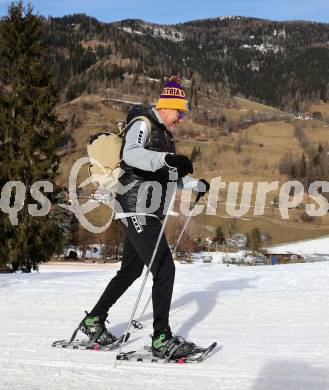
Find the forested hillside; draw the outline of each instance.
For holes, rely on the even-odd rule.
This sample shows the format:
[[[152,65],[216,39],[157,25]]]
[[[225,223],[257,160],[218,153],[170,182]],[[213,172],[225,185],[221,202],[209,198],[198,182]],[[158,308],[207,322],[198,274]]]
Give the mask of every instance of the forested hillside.
[[[50,18],[46,20],[45,37],[52,48],[49,60],[59,77],[63,100],[70,100],[84,92],[95,92],[102,88],[117,87],[127,74],[138,80],[138,76],[145,76],[161,81],[153,85],[156,94],[161,88],[164,77],[177,72],[191,81],[191,95],[201,87],[215,90],[220,94],[238,95],[290,111],[299,111],[306,101],[328,100],[329,96],[329,25],[309,22],[276,22],[251,18],[233,17],[200,20],[177,25],[163,26],[148,23],[138,20],[127,20],[111,24],[103,23],[85,15],[74,15],[61,18]],[[134,94],[140,93],[137,81]]]

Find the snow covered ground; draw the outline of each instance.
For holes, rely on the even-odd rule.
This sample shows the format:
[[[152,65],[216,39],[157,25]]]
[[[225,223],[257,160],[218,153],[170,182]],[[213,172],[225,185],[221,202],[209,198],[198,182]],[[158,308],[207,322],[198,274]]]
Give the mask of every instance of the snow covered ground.
[[[202,345],[217,340],[221,345],[210,358],[198,365],[160,365],[143,363],[125,362],[113,368],[116,352],[73,351],[51,348],[51,343],[56,340],[70,337],[71,333],[82,317],[85,309],[90,309],[110,279],[118,269],[118,265],[42,265],[40,273],[0,275],[0,338],[0,389],[12,390],[93,389],[147,390],[151,389],[292,390],[329,390],[329,263],[298,264],[274,266],[240,267],[198,263],[193,265],[177,264],[176,281],[171,314],[171,325],[175,332]],[[139,279],[110,312],[112,331],[119,334],[124,331],[141,282]],[[138,349],[149,342],[152,321],[150,310],[144,318],[147,329],[135,331],[124,350]],[[150,292],[150,282],[143,297],[142,307]]]
[[[295,253],[301,255],[316,255],[329,257],[329,236],[326,236],[315,239],[305,240],[291,243],[282,244],[274,246],[267,248],[268,253],[283,254],[291,253]]]

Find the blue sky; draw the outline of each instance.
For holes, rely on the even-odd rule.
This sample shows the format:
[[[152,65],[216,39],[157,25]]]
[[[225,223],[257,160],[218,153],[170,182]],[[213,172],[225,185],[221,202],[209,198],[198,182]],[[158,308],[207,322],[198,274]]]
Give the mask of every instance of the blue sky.
[[[102,21],[108,22],[131,18],[136,18],[151,22],[167,24],[184,22],[190,20],[232,15],[251,16],[275,20],[308,20],[329,23],[329,0],[235,0],[166,0],[162,1],[148,0],[29,0],[35,11],[42,15],[61,16],[74,13],[85,13]],[[0,0],[0,16],[5,15],[9,0]]]

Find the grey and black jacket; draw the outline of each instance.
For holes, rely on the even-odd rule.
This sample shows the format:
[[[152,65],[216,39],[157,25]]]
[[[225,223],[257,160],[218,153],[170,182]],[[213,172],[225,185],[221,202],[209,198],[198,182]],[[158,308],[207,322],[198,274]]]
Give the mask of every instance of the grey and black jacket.
[[[168,153],[175,153],[175,145],[173,135],[165,126],[156,110],[148,106],[134,106],[127,116],[127,123],[137,116],[145,116],[151,121],[151,131],[149,135],[145,121],[141,120],[137,120],[125,131],[120,156],[122,160],[121,165],[121,175],[119,179],[119,186],[116,200],[119,205],[116,210],[116,219],[139,214],[156,216],[162,220],[166,213],[171,197],[177,185],[181,188],[186,187],[192,188],[196,186],[197,180],[187,177],[183,179],[177,177],[177,173],[167,166],[165,162],[165,155]]]

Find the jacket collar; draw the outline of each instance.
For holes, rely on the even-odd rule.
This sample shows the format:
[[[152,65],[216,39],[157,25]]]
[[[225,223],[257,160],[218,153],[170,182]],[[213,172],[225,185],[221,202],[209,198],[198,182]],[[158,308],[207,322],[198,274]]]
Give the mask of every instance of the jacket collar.
[[[160,124],[164,125],[164,123],[160,115],[157,110],[153,107],[152,110],[157,119]]]

